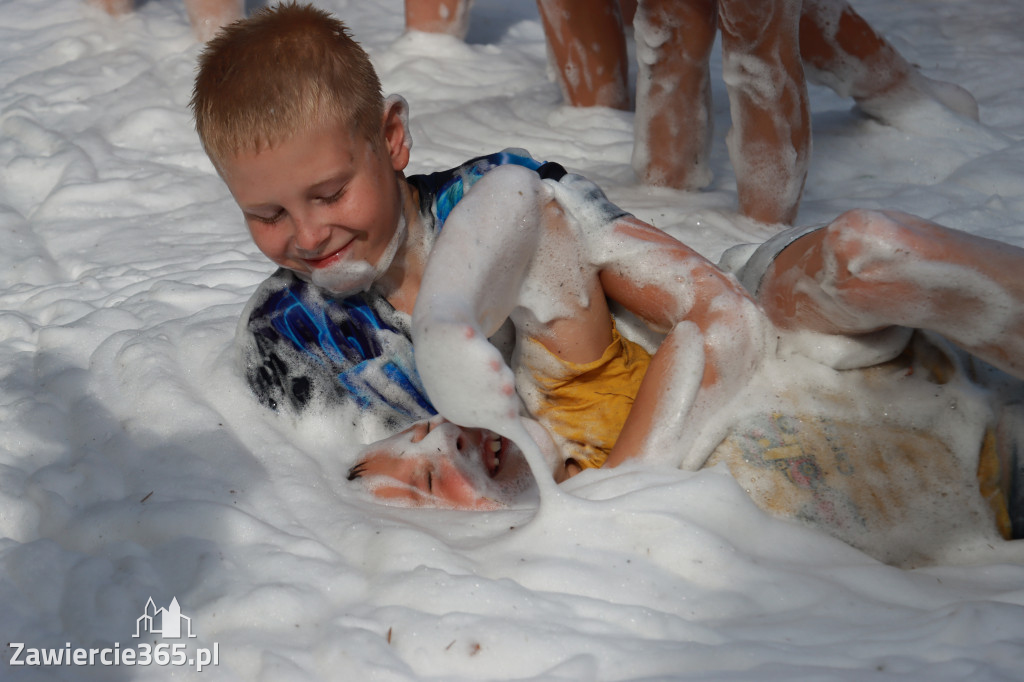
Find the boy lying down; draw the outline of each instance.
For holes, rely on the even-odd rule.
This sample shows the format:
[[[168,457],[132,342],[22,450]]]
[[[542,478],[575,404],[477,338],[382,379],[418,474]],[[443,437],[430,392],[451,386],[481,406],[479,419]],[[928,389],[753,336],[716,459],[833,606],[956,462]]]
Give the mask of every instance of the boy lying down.
[[[1019,273],[1024,251],[897,213],[852,211],[824,227],[789,229],[759,247],[735,247],[722,258],[747,289],[675,240],[618,210],[589,181],[571,175],[555,183],[517,167],[492,170],[452,212],[431,253],[412,320],[419,375],[440,415],[368,447],[350,473],[379,498],[401,504],[483,509],[508,505],[531,482],[530,469],[516,444],[507,437],[509,421],[522,418],[544,454],[556,482],[587,468],[614,466],[635,458],[692,469],[723,462],[763,509],[811,522],[889,562],[914,565],[933,559],[936,532],[952,542],[970,535],[1011,538],[1022,530],[1020,514],[1011,519],[1015,457],[1011,389],[982,391],[970,380],[1001,375],[943,340],[1019,378],[1023,376],[1024,298]],[[652,355],[619,333],[607,301],[615,301],[667,335]],[[515,324],[517,342],[511,370],[487,339],[507,317]]]
[[[676,240],[609,204],[593,184],[515,151],[474,159],[450,171],[405,177],[411,146],[404,100],[383,97],[373,65],[337,19],[312,6],[287,4],[265,9],[217,34],[201,56],[192,102],[199,139],[237,202],[257,247],[280,267],[254,294],[238,328],[247,378],[261,400],[271,407],[300,409],[325,395],[382,408],[398,426],[438,412],[453,423],[429,421],[378,448],[352,471],[381,495],[404,495],[408,502],[474,507],[506,502],[463,472],[459,448],[479,448],[481,481],[517,480],[513,441],[524,451],[542,492],[581,470],[641,458],[696,470],[718,456],[739,471],[783,472],[811,496],[797,504],[780,493],[767,501],[805,516],[845,513],[857,523],[871,515],[855,496],[875,471],[885,486],[900,455],[910,473],[903,488],[878,494],[879,517],[895,525],[900,492],[921,481],[969,482],[976,503],[979,471],[996,506],[1006,498],[1012,455],[995,412],[940,387],[956,385],[964,373],[951,354],[918,349],[882,378],[894,385],[887,403],[857,399],[819,363],[802,363],[780,340],[821,350],[828,339],[848,344],[831,359],[837,368],[869,367],[898,356],[907,345],[905,328],[929,329],[1018,378],[1023,374],[1022,251],[897,214],[854,212],[817,231],[781,235],[758,249],[739,273],[748,289]],[[612,300],[666,335],[653,356],[620,336],[608,308]],[[487,338],[510,319],[518,339],[509,365]],[[412,444],[447,436],[447,460],[420,458]],[[777,376],[808,377],[810,402],[795,383],[783,386]],[[967,417],[961,430],[953,427],[950,398]],[[874,458],[855,463],[846,451],[858,446]],[[832,495],[836,472],[854,483]],[[860,443],[910,443],[874,451]],[[888,409],[903,400],[915,411]],[[546,463],[533,441],[546,444]]]

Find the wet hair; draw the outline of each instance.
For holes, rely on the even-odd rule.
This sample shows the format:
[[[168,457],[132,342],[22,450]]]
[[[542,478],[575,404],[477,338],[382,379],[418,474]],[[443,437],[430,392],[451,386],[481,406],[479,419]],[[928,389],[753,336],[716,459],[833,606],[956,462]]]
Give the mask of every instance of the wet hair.
[[[365,460],[359,462],[349,469],[348,473],[347,480],[353,481],[361,477],[365,470],[366,462]]]
[[[230,24],[208,43],[200,58],[190,106],[203,147],[219,170],[221,161],[243,152],[255,152],[274,145],[297,133],[340,123],[369,140],[376,148],[383,143],[383,98],[378,77],[365,51],[353,40],[345,24],[321,9],[292,2],[260,10],[249,18]]]

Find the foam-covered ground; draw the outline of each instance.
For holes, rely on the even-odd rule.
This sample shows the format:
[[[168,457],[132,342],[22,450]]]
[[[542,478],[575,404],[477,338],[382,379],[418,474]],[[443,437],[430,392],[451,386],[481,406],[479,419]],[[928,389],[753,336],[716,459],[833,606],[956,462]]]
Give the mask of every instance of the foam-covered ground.
[[[587,504],[548,512],[532,523],[530,509],[478,514],[382,508],[355,496],[343,476],[361,440],[372,437],[348,414],[323,415],[295,424],[256,407],[232,364],[231,340],[242,305],[271,267],[250,242],[236,208],[200,149],[186,108],[197,51],[182,6],[170,0],[146,1],[135,15],[113,20],[77,0],[0,1],[0,641],[35,648],[135,647],[136,622],[150,597],[161,607],[176,596],[196,635],[189,649],[218,647],[219,662],[195,677],[230,680],[380,679],[1007,680],[1024,677],[1024,552],[1014,545],[976,548],[957,565],[905,571],[887,566],[819,532],[763,515],[723,470],[689,473],[641,467],[589,474],[572,482]],[[348,21],[379,67],[386,88],[410,99],[415,143],[411,173],[450,166],[480,153],[517,145],[588,175],[606,188],[613,200],[715,258],[732,243],[761,239],[731,214],[736,190],[722,140],[729,121],[725,93],[717,83],[713,187],[699,194],[640,188],[631,177],[631,114],[563,108],[547,72],[544,42],[534,3],[478,0],[468,44],[430,36],[401,36],[401,0],[322,0]],[[856,7],[930,76],[960,83],[978,98],[984,127],[960,126],[923,116],[896,130],[865,119],[829,91],[813,88],[814,155],[799,222],[818,222],[854,206],[903,209],[973,232],[1024,246],[1024,41],[1024,6],[1008,0],[857,0]],[[4,647],[0,679],[147,679],[188,672],[174,667],[17,667]]]

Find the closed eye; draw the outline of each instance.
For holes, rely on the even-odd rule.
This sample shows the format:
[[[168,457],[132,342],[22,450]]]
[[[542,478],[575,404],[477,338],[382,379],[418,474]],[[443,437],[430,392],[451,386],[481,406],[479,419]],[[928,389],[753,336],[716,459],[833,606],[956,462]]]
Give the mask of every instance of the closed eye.
[[[246,214],[247,217],[261,223],[271,225],[279,222],[285,217],[285,211],[282,209],[275,212],[271,217],[255,214]]]
[[[342,196],[346,188],[343,186],[332,194],[328,196],[317,197],[317,200],[325,204],[332,204],[337,202]]]

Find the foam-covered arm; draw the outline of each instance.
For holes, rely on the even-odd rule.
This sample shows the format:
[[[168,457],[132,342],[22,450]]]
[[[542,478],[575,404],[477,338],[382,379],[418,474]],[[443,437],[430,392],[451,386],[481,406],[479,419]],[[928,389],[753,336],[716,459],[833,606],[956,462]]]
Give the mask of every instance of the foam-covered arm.
[[[524,280],[539,243],[541,207],[549,198],[548,190],[534,172],[515,166],[504,166],[493,170],[477,182],[451,213],[430,255],[413,314],[413,337],[417,367],[428,395],[440,414],[461,425],[491,427],[519,411],[513,373],[487,338],[498,330],[517,305]]]
[[[762,312],[734,278],[729,277],[704,258],[670,236],[632,217],[623,218],[590,239],[596,260],[601,264],[600,278],[606,294],[657,329],[669,333],[652,360],[629,417],[606,465],[613,466],[637,455],[698,469],[716,437],[715,416],[738,395],[762,360],[773,336]]]

